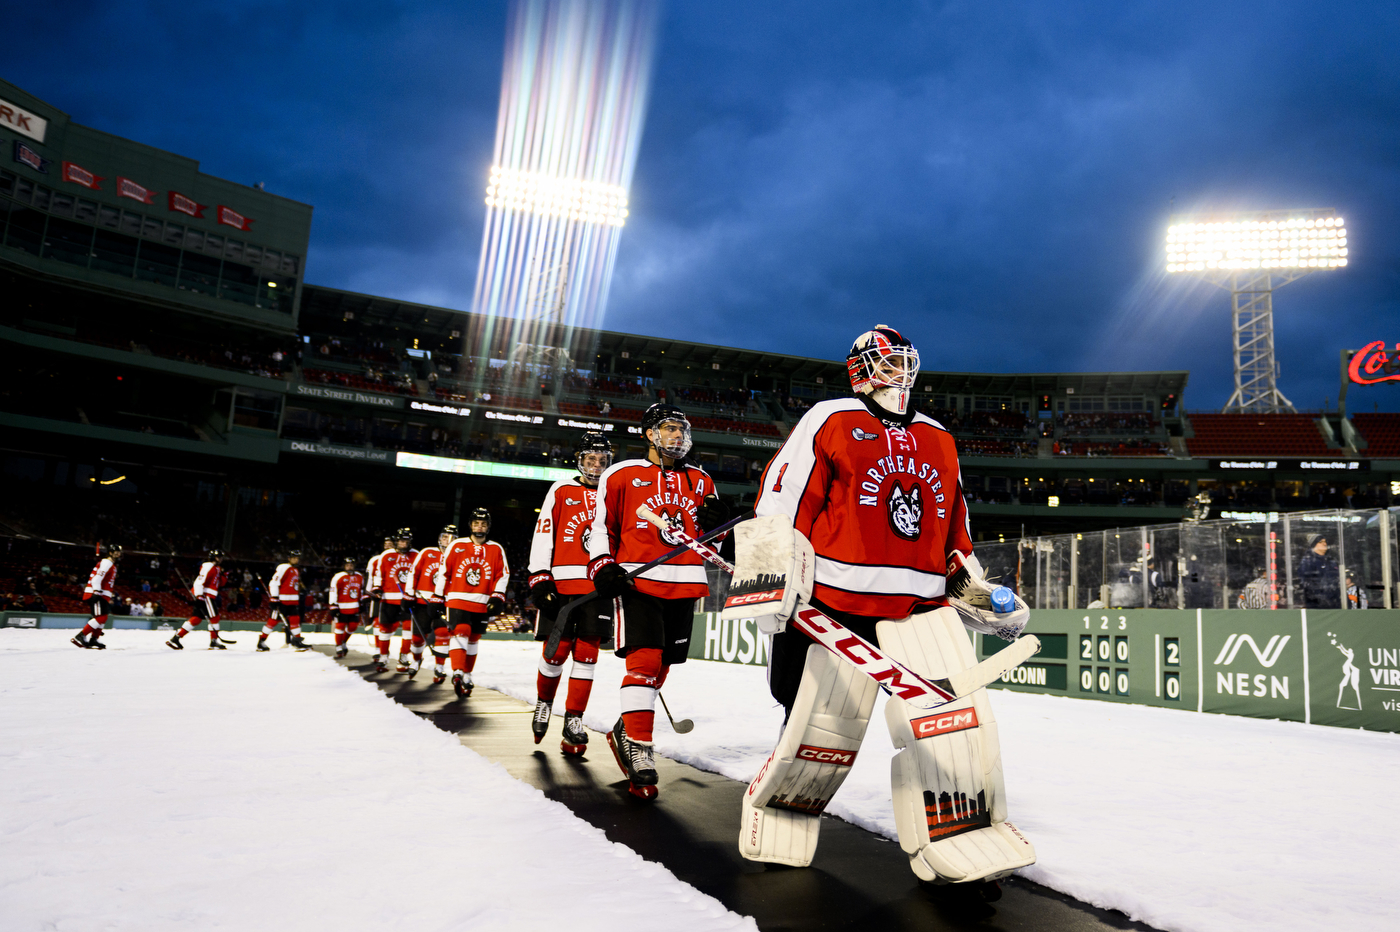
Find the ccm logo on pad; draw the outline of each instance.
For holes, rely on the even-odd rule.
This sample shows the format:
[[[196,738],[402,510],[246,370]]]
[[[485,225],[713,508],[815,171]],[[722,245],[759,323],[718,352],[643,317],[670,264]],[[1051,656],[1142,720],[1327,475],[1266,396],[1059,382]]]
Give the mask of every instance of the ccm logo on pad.
[[[943,734],[949,734],[978,727],[979,723],[974,708],[934,715],[912,720],[911,725],[916,738],[925,738]]]
[[[795,755],[797,759],[848,766],[852,766],[856,756],[856,752],[843,750],[832,749],[815,746],[801,745]]]
[[[726,599],[725,607],[736,606],[761,602],[781,600],[784,590],[777,589],[763,592],[756,592],[731,596]]]

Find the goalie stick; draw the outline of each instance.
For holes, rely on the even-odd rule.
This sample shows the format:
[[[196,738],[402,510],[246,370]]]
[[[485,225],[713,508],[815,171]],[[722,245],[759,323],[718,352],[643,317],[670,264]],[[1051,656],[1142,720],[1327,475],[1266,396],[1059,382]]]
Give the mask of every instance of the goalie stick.
[[[567,625],[567,618],[575,608],[598,597],[597,592],[590,592],[576,598],[562,606],[556,616],[544,649],[544,656],[553,657]],[[662,556],[627,573],[624,579],[630,579],[658,565],[670,561],[690,549],[689,544],[682,544]],[[752,517],[752,512],[745,512],[700,537],[701,542],[707,541],[728,531],[741,522]]]
[[[1032,635],[1023,637],[972,667],[949,677],[927,680],[817,609],[806,603],[797,609],[789,623],[841,660],[850,664],[872,679],[884,690],[902,699],[914,708],[926,711],[968,695],[998,679],[1006,672],[1020,665],[1040,650],[1040,642]],[[637,516],[657,526],[707,561],[731,574],[735,569],[713,549],[691,537],[682,530],[671,527],[661,518],[644,505],[638,507]]]

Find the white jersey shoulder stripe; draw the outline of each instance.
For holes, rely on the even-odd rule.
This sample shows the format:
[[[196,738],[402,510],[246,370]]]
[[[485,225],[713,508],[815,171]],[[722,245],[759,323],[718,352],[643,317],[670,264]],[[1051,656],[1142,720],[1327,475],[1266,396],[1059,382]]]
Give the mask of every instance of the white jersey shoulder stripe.
[[[926,572],[905,567],[846,563],[817,555],[814,579],[817,584],[849,592],[876,595],[904,595],[927,599],[945,595],[945,575]]]

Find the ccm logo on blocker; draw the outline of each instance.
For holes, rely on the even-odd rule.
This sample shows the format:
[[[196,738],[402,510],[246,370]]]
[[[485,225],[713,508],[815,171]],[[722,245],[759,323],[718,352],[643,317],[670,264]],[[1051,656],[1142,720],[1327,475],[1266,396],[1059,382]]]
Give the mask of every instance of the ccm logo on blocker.
[[[797,759],[847,766],[852,766],[856,756],[856,751],[839,750],[806,745],[801,745],[795,755]]]
[[[930,716],[912,720],[911,725],[916,738],[925,738],[943,734],[949,734],[978,727],[979,723],[974,708]]]

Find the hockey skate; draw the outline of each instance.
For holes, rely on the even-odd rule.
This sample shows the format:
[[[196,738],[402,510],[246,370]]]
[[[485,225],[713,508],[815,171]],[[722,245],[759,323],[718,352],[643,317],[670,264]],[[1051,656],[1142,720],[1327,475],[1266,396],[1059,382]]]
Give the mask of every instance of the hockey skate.
[[[395,672],[402,674],[410,673],[411,668],[406,659],[401,656],[398,661]]]
[[[346,657],[348,653],[348,648],[343,645],[338,647],[334,653],[333,657],[338,660]]]
[[[81,648],[87,649],[91,647],[91,644],[86,641],[81,634],[70,639],[73,644]]]
[[[225,644],[216,638],[211,640],[208,650],[226,650],[228,649]]]
[[[266,643],[266,639],[260,638],[257,642],[255,649],[258,652],[267,652],[271,650]]]
[[[298,634],[290,639],[289,643],[297,652],[304,652],[310,650],[310,645],[305,642],[300,634]]]
[[[658,794],[657,784],[658,776],[654,762],[653,749],[650,744],[641,744],[627,737],[623,721],[620,717],[608,735],[607,741],[617,763],[629,781],[628,792],[637,797],[648,801],[656,799]]]
[[[446,680],[446,674],[444,670],[435,667],[432,682],[435,685],[439,685]]]
[[[539,744],[547,732],[552,710],[552,702],[538,698],[532,719],[531,726],[535,744]]]
[[[98,650],[106,650],[106,645],[101,640],[99,636],[93,635],[89,640],[87,647]]]
[[[567,757],[580,757],[585,753],[589,738],[587,732],[583,726],[581,716],[566,714],[561,743],[561,752]]]
[[[165,642],[165,645],[175,650],[183,650],[184,648],[182,641],[178,636],[173,636]]]
[[[378,673],[383,673],[388,671],[387,659],[376,653],[372,658],[374,665],[373,672]]]
[[[422,667],[422,660],[420,656],[410,661],[406,669],[399,672],[406,672],[408,679],[413,679]]]
[[[452,684],[458,698],[469,698],[475,685],[468,674],[458,672],[453,675]]]

